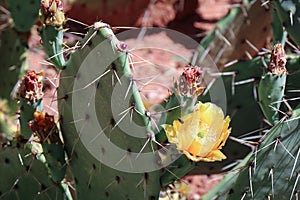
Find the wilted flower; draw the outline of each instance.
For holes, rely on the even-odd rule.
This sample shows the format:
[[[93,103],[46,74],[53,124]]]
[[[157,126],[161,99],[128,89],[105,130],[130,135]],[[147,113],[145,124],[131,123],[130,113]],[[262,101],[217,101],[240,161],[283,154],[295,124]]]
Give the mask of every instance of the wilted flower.
[[[43,77],[43,72],[37,73],[33,70],[32,71],[28,71],[26,75],[24,77],[20,85],[18,92],[19,96],[29,102],[34,103],[42,99],[43,97],[43,85],[42,81]]]
[[[219,161],[225,159],[226,157],[220,150],[225,143],[231,131],[229,127],[230,119],[228,116],[224,119],[223,111],[219,107],[214,104],[210,103],[203,103],[199,102],[193,112],[185,116],[178,120],[174,120],[172,125],[163,125],[165,131],[167,136],[170,143],[176,144],[178,150],[183,152],[188,158],[195,162],[202,161],[211,162],[215,161]]]
[[[286,56],[283,45],[281,44],[276,44],[273,49],[271,55],[269,67],[268,66],[269,73],[276,74],[280,76],[287,73],[286,66],[285,67],[287,60],[286,61]]]
[[[37,111],[35,112],[34,113],[34,121],[29,122],[29,126],[32,131],[37,135],[42,143],[47,141],[50,145],[50,143],[57,143],[55,142],[59,141],[59,132],[53,116],[42,112]]]
[[[178,83],[178,88],[180,93],[186,96],[188,96],[201,95],[205,88],[203,85],[202,81],[203,81],[204,72],[201,68],[197,66],[194,66],[186,65],[183,72],[179,78]]]

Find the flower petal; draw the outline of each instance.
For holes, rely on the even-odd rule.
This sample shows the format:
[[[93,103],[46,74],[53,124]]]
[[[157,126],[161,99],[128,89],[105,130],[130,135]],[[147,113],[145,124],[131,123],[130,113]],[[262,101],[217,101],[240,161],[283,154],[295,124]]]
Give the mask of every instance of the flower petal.
[[[214,104],[210,103],[203,103],[199,102],[193,112],[183,117],[179,120],[174,120],[172,125],[163,125],[165,131],[167,136],[170,143],[176,144],[178,150],[183,152],[188,158],[195,162],[202,161],[211,162],[215,161],[219,161],[226,158],[226,157],[220,150],[225,143],[231,131],[228,127],[229,127],[230,119],[228,116],[224,119],[224,115],[222,109]]]

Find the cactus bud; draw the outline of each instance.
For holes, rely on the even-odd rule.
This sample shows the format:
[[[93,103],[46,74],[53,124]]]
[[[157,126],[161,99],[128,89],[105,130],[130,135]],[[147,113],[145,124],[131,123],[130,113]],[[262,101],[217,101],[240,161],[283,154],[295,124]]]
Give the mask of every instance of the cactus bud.
[[[55,26],[59,26],[63,25],[65,21],[65,17],[63,9],[62,1],[58,0],[42,0],[41,3],[41,11],[40,16],[41,14],[41,20],[44,24],[49,25]]]

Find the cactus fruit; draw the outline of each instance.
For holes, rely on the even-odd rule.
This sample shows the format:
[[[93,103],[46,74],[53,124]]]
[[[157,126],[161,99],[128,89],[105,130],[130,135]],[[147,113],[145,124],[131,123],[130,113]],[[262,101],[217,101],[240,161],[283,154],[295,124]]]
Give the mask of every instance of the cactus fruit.
[[[64,68],[65,64],[64,54],[63,49],[63,25],[66,21],[63,9],[62,0],[57,1],[51,0],[42,0],[41,3],[40,15],[40,19],[43,24],[42,27],[41,36],[44,48],[48,56],[50,61],[54,63],[54,65],[60,69]]]
[[[6,5],[7,3],[8,8],[11,13],[14,23],[16,29],[21,32],[28,32],[31,28],[36,22],[38,18],[38,14],[40,6],[39,1],[33,0],[26,0],[28,1],[20,0],[6,0]]]
[[[266,118],[271,124],[276,124],[279,120],[279,113],[280,105],[282,101],[284,95],[284,91],[286,83],[287,71],[285,66],[286,64],[286,57],[285,52],[281,44],[275,45],[271,55],[271,58],[267,74],[264,74],[259,84],[258,89],[258,94],[260,106]]]

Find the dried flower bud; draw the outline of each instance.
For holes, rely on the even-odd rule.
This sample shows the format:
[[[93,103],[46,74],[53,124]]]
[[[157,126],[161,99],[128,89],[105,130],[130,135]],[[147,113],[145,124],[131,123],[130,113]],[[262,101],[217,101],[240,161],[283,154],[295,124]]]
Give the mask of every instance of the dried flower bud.
[[[180,93],[181,93],[188,96],[194,96],[195,94],[200,95],[201,95],[204,89],[204,87],[202,87],[202,81],[204,72],[203,71],[200,67],[195,66],[195,67],[188,65],[187,65],[184,70],[182,74],[179,79],[179,83],[178,84]]]
[[[287,73],[286,66],[285,68],[286,62],[286,57],[284,49],[282,45],[280,44],[276,44],[273,49],[271,55],[271,57],[269,67],[269,72],[273,74],[282,75],[283,73]]]
[[[42,80],[43,78],[43,73],[36,73],[33,69],[32,71],[28,71],[26,75],[24,77],[19,88],[18,92],[19,96],[27,101],[27,102],[34,103],[42,99],[43,97],[43,90],[42,92],[43,86]]]
[[[54,116],[42,112],[36,111],[34,114],[34,121],[30,122],[29,123],[30,128],[39,138],[41,142],[56,143],[58,140],[59,142],[59,132],[54,119]]]

